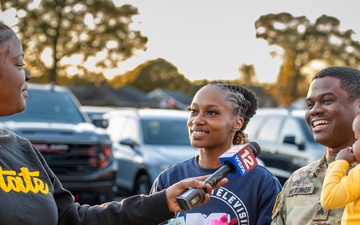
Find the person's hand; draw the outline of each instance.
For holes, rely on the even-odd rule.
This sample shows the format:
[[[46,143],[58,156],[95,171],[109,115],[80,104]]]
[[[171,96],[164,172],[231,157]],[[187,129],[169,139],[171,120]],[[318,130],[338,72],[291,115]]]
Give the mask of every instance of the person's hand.
[[[198,206],[200,206],[207,203],[210,199],[210,195],[213,189],[219,188],[219,187],[224,185],[228,182],[228,178],[224,178],[217,183],[212,187],[211,185],[207,183],[206,186],[204,181],[208,176],[209,175],[206,176],[202,176],[193,178],[189,178],[178,182],[172,185],[166,189],[166,196],[168,205],[170,212],[178,212],[183,211],[180,207],[176,199],[179,196],[189,188],[191,187],[194,188],[204,188],[205,186],[206,192],[206,193],[204,201],[199,204]]]
[[[337,153],[336,160],[341,160],[339,159],[345,160],[350,164],[356,161],[356,159],[353,153],[352,147],[351,146],[341,150]]]

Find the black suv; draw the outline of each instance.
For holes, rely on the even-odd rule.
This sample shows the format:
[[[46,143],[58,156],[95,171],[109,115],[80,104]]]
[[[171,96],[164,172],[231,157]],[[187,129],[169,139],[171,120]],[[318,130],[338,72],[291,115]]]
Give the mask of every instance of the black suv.
[[[29,84],[27,106],[25,111],[11,116],[4,117],[0,117],[0,127],[11,130],[23,137],[29,139],[32,143],[43,155],[50,167],[57,176],[64,186],[74,194],[76,201],[82,203],[95,204],[109,201],[114,199],[115,190],[114,181],[117,168],[116,162],[113,158],[111,141],[104,129],[96,127],[92,124],[88,116],[80,112],[79,108],[80,104],[70,90],[64,87],[51,85]]]
[[[322,155],[326,153],[326,148],[315,141],[311,132],[305,120],[305,110],[290,110],[283,108],[259,108],[255,116],[250,121],[245,131],[248,135],[250,140],[256,142],[260,145],[262,150],[260,155],[258,156],[264,163],[266,167],[278,177],[279,181],[283,184],[288,178],[293,171],[311,162],[321,158]]]

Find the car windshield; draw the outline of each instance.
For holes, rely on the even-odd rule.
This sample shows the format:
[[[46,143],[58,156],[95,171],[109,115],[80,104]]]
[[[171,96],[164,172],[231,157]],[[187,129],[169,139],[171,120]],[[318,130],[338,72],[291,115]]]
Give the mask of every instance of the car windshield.
[[[142,121],[142,127],[144,135],[144,140],[145,144],[160,145],[190,145],[189,137],[186,123],[187,124],[186,120],[172,120],[151,119]]]
[[[301,125],[305,131],[305,135],[306,135],[308,140],[313,143],[317,143],[314,138],[314,137],[311,132],[310,128],[309,128],[307,123],[305,119],[306,118],[300,118],[301,124]]]
[[[47,91],[47,92],[35,90],[28,90],[29,96],[26,102],[26,108],[23,112],[9,116],[4,117],[0,117],[0,121],[32,122],[38,122],[67,123],[72,123],[77,124],[85,121],[82,115],[79,111],[77,107],[69,95],[62,92]]]

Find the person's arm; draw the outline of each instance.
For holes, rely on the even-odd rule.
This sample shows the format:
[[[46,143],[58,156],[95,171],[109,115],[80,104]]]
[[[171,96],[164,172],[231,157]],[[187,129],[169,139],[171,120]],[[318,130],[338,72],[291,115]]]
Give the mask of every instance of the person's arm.
[[[342,160],[337,160],[329,164],[329,167],[325,177],[323,186],[321,194],[321,203],[324,208],[333,209],[340,208],[358,198],[359,194],[360,183],[360,176],[359,169],[357,166],[350,171],[348,176],[346,176],[346,172],[349,167],[349,163],[345,160],[341,159]]]
[[[160,192],[150,195],[138,195],[123,199],[121,202],[114,201],[95,206],[81,205],[74,201],[73,195],[67,190],[63,188],[59,180],[49,167],[41,154],[34,148],[33,148],[39,159],[41,164],[45,170],[47,175],[51,181],[50,189],[56,205],[58,213],[58,225],[66,225],[70,224],[75,225],[130,225],[132,224],[153,225],[169,220],[174,216],[174,212],[182,211],[176,200],[176,198],[189,188],[206,188],[205,200],[198,206],[205,204],[209,201],[212,190],[221,186],[227,183],[227,178],[223,179],[213,187],[208,184],[205,185],[204,180],[209,176],[204,176],[186,179],[178,182]]]
[[[349,167],[351,163],[355,162],[356,160],[351,147],[347,147],[337,153],[335,161],[329,164],[329,167],[325,176],[321,194],[321,203],[324,208],[333,209],[342,207],[348,203],[353,201],[357,198],[358,194],[360,178],[357,176],[359,168],[358,167],[351,170],[348,177],[346,176],[346,172]]]
[[[174,184],[168,188],[160,192],[150,195],[138,195],[123,199],[121,202],[111,202],[96,206],[92,206],[80,205],[76,203],[68,206],[69,208],[61,216],[59,224],[76,224],[97,225],[102,224],[106,225],[117,224],[131,225],[132,224],[155,225],[173,218],[175,212],[182,211],[176,200],[179,195],[189,188],[203,188],[205,185],[204,181],[207,176],[192,178],[186,179]],[[212,190],[210,185],[206,183],[206,194],[205,199],[199,206],[207,203],[210,199],[210,194]],[[213,188],[217,188],[223,185],[228,181],[225,177]]]
[[[67,193],[63,191],[56,192],[55,196],[59,213],[59,218],[58,225],[66,225],[70,224],[77,225],[128,225],[136,224],[154,225],[167,220],[173,218],[174,214],[169,210],[169,206],[167,205],[167,201],[166,190],[152,195],[139,195],[126,198],[119,202],[114,201],[95,206],[83,205],[76,203],[70,193]]]
[[[189,178],[176,183],[165,189],[166,191],[167,203],[171,212],[178,212],[183,211],[180,207],[176,199],[179,196],[185,191],[189,188],[203,188],[205,187],[206,191],[205,198],[203,202],[196,206],[197,207],[201,206],[207,203],[210,199],[210,195],[213,189],[216,189],[224,185],[228,182],[228,178],[224,178],[217,183],[212,186],[208,183],[205,185],[204,180],[209,176],[200,176],[202,177]]]

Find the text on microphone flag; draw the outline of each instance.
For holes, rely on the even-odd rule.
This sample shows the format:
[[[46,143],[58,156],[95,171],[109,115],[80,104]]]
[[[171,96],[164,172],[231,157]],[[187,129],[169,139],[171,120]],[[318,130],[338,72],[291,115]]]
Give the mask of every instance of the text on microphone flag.
[[[243,176],[249,172],[255,167],[259,164],[258,163],[254,154],[252,150],[248,144],[245,144],[241,145],[233,145],[229,150],[222,154],[219,158],[222,164],[223,164],[227,161],[231,162],[235,168],[236,171],[233,172],[228,175],[231,176]]]

